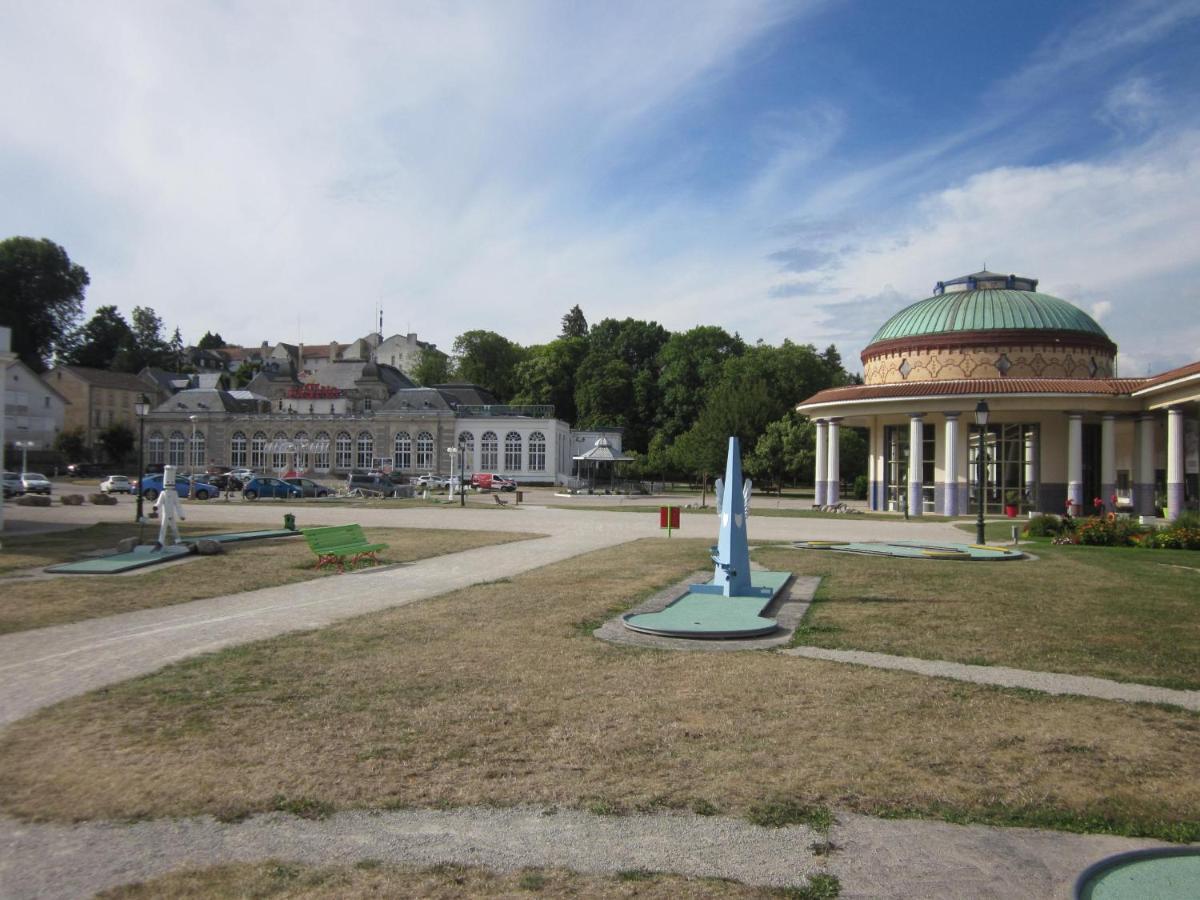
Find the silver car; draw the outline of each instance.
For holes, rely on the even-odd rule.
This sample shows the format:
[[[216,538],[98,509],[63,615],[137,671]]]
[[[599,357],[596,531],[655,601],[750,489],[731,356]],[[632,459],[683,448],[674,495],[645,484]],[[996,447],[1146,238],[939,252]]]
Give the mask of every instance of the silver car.
[[[24,495],[24,488],[22,484],[21,477],[18,473],[8,472],[3,472],[3,498]]]
[[[39,473],[30,472],[26,472],[21,475],[22,487],[26,493],[41,493],[49,495],[51,492],[51,483],[45,476]]]

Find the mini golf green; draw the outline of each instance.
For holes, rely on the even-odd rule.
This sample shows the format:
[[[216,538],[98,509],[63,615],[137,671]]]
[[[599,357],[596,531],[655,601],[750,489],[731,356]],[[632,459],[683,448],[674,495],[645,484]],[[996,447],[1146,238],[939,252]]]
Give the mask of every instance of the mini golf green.
[[[997,546],[953,543],[939,544],[922,542],[898,541],[888,542],[868,541],[864,542],[811,540],[794,542],[795,549],[828,550],[868,555],[907,558],[973,561],[1006,561],[1026,558],[1022,552]]]
[[[723,639],[759,636],[774,632],[778,627],[776,620],[760,615],[791,578],[791,572],[751,572],[751,582],[756,595],[726,597],[719,591],[702,591],[712,585],[692,585],[688,592],[657,613],[625,614],[622,619],[626,627],[634,631],[658,636],[711,639]]]
[[[181,543],[160,548],[153,544],[139,545],[131,552],[113,554],[80,561],[53,565],[45,568],[46,572],[52,574],[93,575],[118,574],[184,557],[191,553],[195,544],[201,540],[210,540],[222,543],[231,543],[299,535],[300,531],[281,529],[189,536],[183,539]]]
[[[1164,847],[1119,854],[1102,860],[1085,870],[1080,876],[1075,887],[1075,897],[1079,900],[1194,900],[1200,896],[1200,847]]]

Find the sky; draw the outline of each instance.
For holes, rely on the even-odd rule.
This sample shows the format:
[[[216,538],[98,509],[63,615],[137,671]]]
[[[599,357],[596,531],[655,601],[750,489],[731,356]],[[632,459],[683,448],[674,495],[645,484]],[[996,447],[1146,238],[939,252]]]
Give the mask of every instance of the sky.
[[[1097,3],[1011,0],[996,3],[797,0],[482,2],[109,2],[3,1],[0,58],[0,236],[49,237],[91,273],[86,308],[150,306],[190,344],[211,329],[232,343],[349,341],[372,330],[382,309],[384,334],[413,332],[448,351],[457,334],[482,327],[528,345],[554,339],[563,314],[577,303],[590,321],[630,316],[658,321],[673,331],[713,323],[752,341],[836,344],[852,368],[876,329],[893,313],[931,293],[935,282],[987,268],[1040,278],[1040,288],[1090,311],[1120,346],[1120,375],[1144,376],[1200,357],[1200,0]]]

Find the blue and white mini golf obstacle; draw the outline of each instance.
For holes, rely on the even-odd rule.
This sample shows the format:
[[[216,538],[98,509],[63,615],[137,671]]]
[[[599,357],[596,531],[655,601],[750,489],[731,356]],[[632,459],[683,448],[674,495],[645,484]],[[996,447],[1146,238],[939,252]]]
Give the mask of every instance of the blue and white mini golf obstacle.
[[[720,525],[718,543],[711,551],[715,575],[710,583],[690,585],[685,594],[657,613],[627,614],[621,616],[625,627],[633,631],[660,636],[705,639],[723,639],[762,636],[779,628],[775,619],[765,617],[761,614],[781,592],[791,577],[791,572],[751,571],[747,535],[747,519],[752,482],[742,479],[739,439],[730,436],[725,477],[716,484]]]

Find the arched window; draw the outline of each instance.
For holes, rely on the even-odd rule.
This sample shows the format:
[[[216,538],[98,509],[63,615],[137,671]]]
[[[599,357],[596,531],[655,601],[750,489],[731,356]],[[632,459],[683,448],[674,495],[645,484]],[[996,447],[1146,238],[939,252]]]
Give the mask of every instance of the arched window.
[[[353,460],[353,447],[350,435],[346,432],[340,432],[337,436],[335,446],[335,468],[345,470],[352,468]]]
[[[328,471],[330,467],[330,436],[328,432],[321,431],[315,437],[311,450],[312,456],[312,462],[314,469],[321,471]]]
[[[149,436],[147,444],[148,450],[148,463],[161,464],[165,461],[164,454],[165,444],[164,439],[161,433],[155,432]]]
[[[294,467],[299,471],[307,471],[310,464],[309,454],[310,446],[310,442],[306,432],[301,431],[296,434],[293,440],[295,446],[294,461]]]
[[[168,449],[168,464],[178,467],[184,466],[185,454],[185,439],[182,432],[176,431],[170,435]]]
[[[510,471],[519,471],[522,467],[522,442],[521,435],[514,430],[506,434],[505,441],[505,470]]]
[[[374,451],[374,443],[372,433],[363,431],[358,435],[357,444],[357,464],[358,468],[370,470],[372,466]]]
[[[251,437],[250,450],[250,469],[259,470],[265,468],[266,464],[266,435],[262,432],[257,432]]]
[[[434,455],[434,442],[432,434],[426,431],[418,433],[416,444],[416,468],[419,470],[428,470],[433,468],[435,462]]]
[[[462,452],[468,456],[473,456],[474,452],[474,436],[472,432],[468,431],[463,431],[458,436],[458,446]]]
[[[287,468],[289,464],[289,441],[287,435],[283,432],[277,432],[274,436],[272,443],[272,467],[276,470],[283,470]]]
[[[206,437],[204,432],[197,430],[191,438],[191,461],[190,465],[194,468],[205,466],[206,450]]]
[[[247,440],[245,434],[239,431],[234,433],[231,439],[231,451],[230,456],[231,466],[236,468],[246,466],[247,460]]]
[[[546,471],[546,439],[544,434],[538,430],[530,434],[528,441],[528,471]]]
[[[410,434],[407,432],[398,432],[395,437],[394,448],[394,470],[405,471],[412,469],[412,443]]]
[[[498,437],[493,431],[487,431],[481,437],[481,468],[486,471],[498,468]]]

